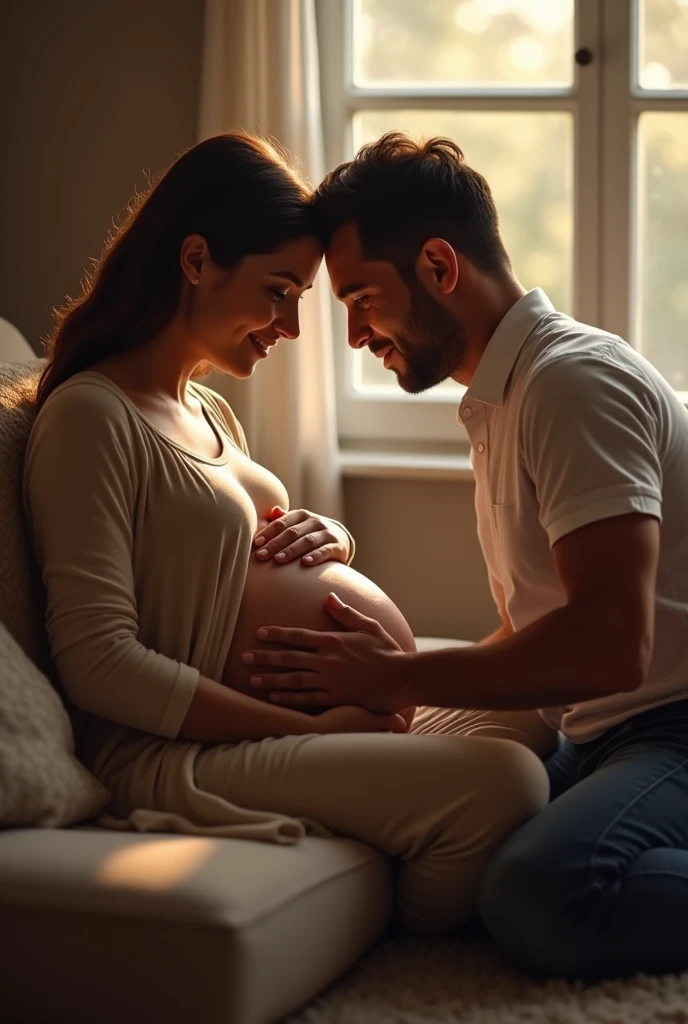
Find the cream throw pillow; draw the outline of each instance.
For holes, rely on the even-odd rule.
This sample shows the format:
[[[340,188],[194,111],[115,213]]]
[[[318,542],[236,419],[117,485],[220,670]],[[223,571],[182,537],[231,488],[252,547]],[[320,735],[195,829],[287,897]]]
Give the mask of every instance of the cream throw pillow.
[[[58,827],[72,825],[95,816],[109,800],[108,791],[76,760],[71,724],[60,698],[47,679],[27,656],[2,623],[0,623],[0,826],[29,826]]]

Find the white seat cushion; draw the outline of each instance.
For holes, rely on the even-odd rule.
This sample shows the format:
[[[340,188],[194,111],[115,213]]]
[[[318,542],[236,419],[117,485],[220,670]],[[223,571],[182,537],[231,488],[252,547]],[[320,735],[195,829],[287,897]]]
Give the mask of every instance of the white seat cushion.
[[[415,637],[417,649],[420,652],[453,647],[462,647],[472,645],[472,641],[468,641],[456,639],[450,639],[431,637]]]
[[[131,1024],[202,1022],[206,1024],[256,1024],[276,1020],[306,1002],[349,967],[384,932],[392,907],[392,876],[387,860],[364,844],[349,840],[308,837],[295,846],[212,838],[110,832],[95,829],[17,830],[0,833],[0,954],[3,966],[3,1013],[14,1022],[28,1021],[113,1024],[126,1020]]]

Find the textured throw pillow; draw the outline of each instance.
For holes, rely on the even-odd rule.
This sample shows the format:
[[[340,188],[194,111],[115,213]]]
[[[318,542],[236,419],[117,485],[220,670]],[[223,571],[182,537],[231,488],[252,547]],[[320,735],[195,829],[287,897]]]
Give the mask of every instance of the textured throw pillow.
[[[22,364],[0,364],[0,620],[36,665],[55,683],[44,625],[43,599],[39,573],[30,550],[22,505],[22,482],[25,451],[35,416],[35,394],[43,363],[36,360]]]
[[[71,723],[60,698],[47,679],[27,656],[2,623],[0,623],[0,826],[29,826],[58,827],[72,825],[95,816],[110,799],[107,790],[76,760]]]

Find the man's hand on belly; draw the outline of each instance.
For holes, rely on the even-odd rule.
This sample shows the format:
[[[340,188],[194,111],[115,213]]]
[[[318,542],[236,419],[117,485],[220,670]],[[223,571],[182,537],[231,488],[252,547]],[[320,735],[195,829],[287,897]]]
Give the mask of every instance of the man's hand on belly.
[[[268,693],[271,701],[293,707],[307,705],[325,706],[356,705],[381,713],[409,711],[410,700],[403,681],[402,664],[408,656],[378,622],[341,603],[335,595],[330,595],[326,606],[329,614],[348,632],[330,632],[280,627],[261,628],[258,632],[259,639],[283,645],[283,649],[246,651],[241,656],[242,662],[255,668],[264,667],[268,672],[251,676],[250,685],[261,688]],[[269,670],[280,668],[279,686]]]
[[[312,566],[328,561],[340,561],[346,563],[349,556],[350,545],[348,536],[337,523],[304,509],[287,511],[275,506],[270,515],[270,524],[260,530],[254,539],[257,560],[268,561],[271,557],[279,564],[286,564],[300,557],[303,565]]]

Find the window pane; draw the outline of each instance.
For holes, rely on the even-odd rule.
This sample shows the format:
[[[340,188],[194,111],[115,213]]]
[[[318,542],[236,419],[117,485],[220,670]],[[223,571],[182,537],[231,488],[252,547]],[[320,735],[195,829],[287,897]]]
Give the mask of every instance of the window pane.
[[[353,0],[353,35],[354,83],[361,86],[414,84],[454,86],[568,87],[573,82],[573,50],[574,0]]]
[[[638,151],[639,168],[637,280],[639,289],[637,315],[639,346],[676,390],[688,391],[688,113],[646,112],[640,117]]]
[[[645,89],[654,90],[688,89],[688,0],[639,0],[639,57],[638,61],[640,86]]]
[[[572,313],[573,219],[573,118],[568,112],[492,112],[387,110],[359,112],[354,119],[354,141],[356,149],[391,129],[405,129],[415,137],[439,135],[451,137],[461,147],[469,164],[485,176],[492,190],[499,214],[501,233],[518,279],[528,289],[537,286],[544,288],[557,309]],[[380,361],[365,350],[356,353],[358,377],[362,385],[397,388],[394,376],[384,369]],[[453,382],[441,388],[455,388]]]

